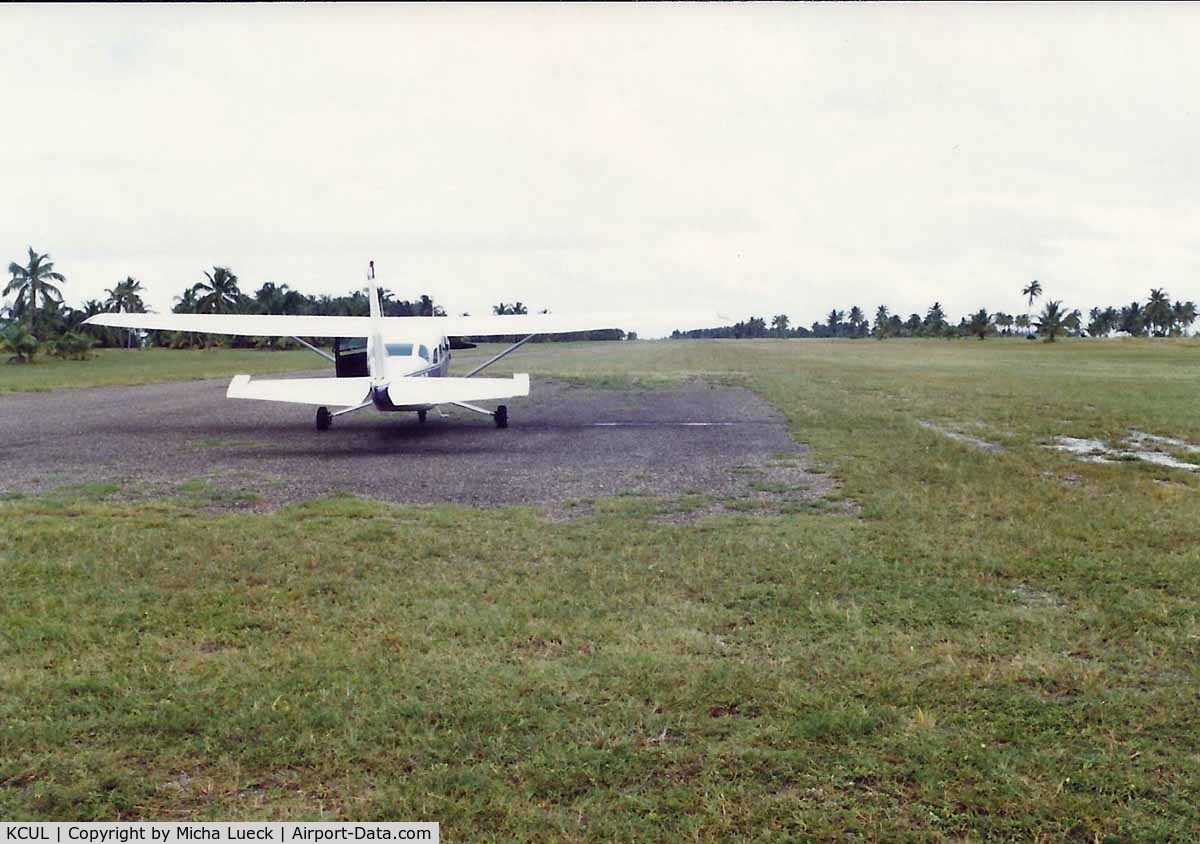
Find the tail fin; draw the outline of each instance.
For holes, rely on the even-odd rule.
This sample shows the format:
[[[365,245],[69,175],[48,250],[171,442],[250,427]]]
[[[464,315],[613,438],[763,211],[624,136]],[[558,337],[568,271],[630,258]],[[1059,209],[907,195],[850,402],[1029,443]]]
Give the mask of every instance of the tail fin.
[[[374,260],[369,262],[368,283],[368,294],[370,309],[370,334],[368,340],[371,357],[371,369],[373,378],[377,380],[384,378],[386,373],[385,361],[386,357],[386,349],[382,335],[383,321],[382,305],[379,287],[375,280]]]

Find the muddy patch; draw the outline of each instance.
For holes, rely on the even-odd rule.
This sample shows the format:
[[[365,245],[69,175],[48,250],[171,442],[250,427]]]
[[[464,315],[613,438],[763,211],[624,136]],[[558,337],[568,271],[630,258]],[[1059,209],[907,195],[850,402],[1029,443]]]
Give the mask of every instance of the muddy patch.
[[[1153,434],[1131,429],[1129,435],[1114,443],[1096,439],[1065,436],[1058,436],[1043,447],[1069,453],[1081,462],[1102,463],[1143,462],[1162,467],[1192,472],[1200,471],[1200,464],[1183,459],[1182,454],[1200,454],[1200,447],[1181,439]]]
[[[1057,609],[1064,608],[1068,603],[1060,596],[1050,591],[1038,589],[1026,583],[1021,583],[1008,590],[1009,595],[1020,605],[1028,608]]]
[[[917,420],[917,424],[924,429],[932,431],[963,446],[988,454],[1001,454],[1005,452],[1004,447],[999,444],[990,442],[962,432],[924,420]]]

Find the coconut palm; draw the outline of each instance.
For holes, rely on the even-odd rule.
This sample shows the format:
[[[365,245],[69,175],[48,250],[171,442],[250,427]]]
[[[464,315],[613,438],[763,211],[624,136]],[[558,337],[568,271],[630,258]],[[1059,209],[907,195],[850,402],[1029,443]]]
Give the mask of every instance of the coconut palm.
[[[786,336],[788,329],[790,320],[786,314],[776,314],[772,320],[772,329],[780,336]]]
[[[1135,301],[1128,306],[1121,308],[1119,325],[1120,329],[1134,336],[1142,336],[1145,332],[1147,323],[1145,317],[1145,312],[1140,303]]]
[[[9,361],[15,363],[28,363],[32,361],[39,347],[39,342],[26,325],[20,322],[15,322],[6,328],[0,335],[0,351],[12,352],[13,356]]]
[[[845,315],[843,311],[832,309],[827,318],[828,327],[830,336],[836,337],[840,335],[842,323]]]
[[[927,311],[923,324],[923,328],[925,333],[930,336],[935,336],[941,333],[944,328],[946,323],[944,311],[940,303],[935,301]]]
[[[1021,290],[1021,294],[1027,297],[1028,304],[1027,309],[1027,313],[1031,315],[1030,322],[1032,322],[1032,306],[1035,299],[1041,296],[1043,291],[1042,286],[1039,281],[1035,279],[1027,285]]]
[[[146,309],[140,295],[143,289],[141,282],[128,275],[125,280],[121,281],[113,288],[106,290],[107,298],[103,305],[108,312],[138,313],[144,313]],[[132,348],[136,334],[135,330],[131,329],[127,332],[128,342],[128,347]]]
[[[1160,288],[1150,290],[1150,296],[1143,313],[1145,322],[1156,336],[1167,336],[1174,322],[1174,315],[1169,296],[1166,291]]]
[[[981,309],[971,316],[967,326],[970,333],[981,340],[985,339],[986,335],[992,328],[992,323],[991,318],[986,309]]]
[[[62,302],[62,293],[52,282],[65,283],[65,277],[53,269],[54,265],[47,254],[38,254],[30,247],[28,251],[29,263],[24,267],[12,261],[7,268],[12,277],[2,294],[6,296],[15,293],[18,304],[23,303],[24,311],[29,315],[29,327],[32,332],[35,319],[38,299],[44,303],[48,301]]]
[[[1046,303],[1041,314],[1035,323],[1037,329],[1040,334],[1045,334],[1048,342],[1054,342],[1056,336],[1064,330],[1066,315],[1061,306],[1061,300],[1054,300]]]
[[[1022,295],[1028,297],[1028,306],[1031,311],[1034,299],[1041,296],[1043,289],[1039,281],[1035,279],[1021,290]]]
[[[195,288],[198,298],[196,304],[197,312],[217,314],[229,313],[239,304],[241,292],[238,286],[238,277],[227,267],[216,266],[211,274],[205,271],[207,282],[198,282]]]
[[[865,316],[862,310],[859,306],[855,305],[850,310],[847,318],[850,326],[852,336],[860,336],[865,333],[866,321]]]
[[[1082,313],[1077,309],[1073,309],[1063,320],[1063,324],[1064,328],[1071,332],[1072,336],[1079,336],[1082,331]]]
[[[876,336],[882,338],[889,334],[890,320],[890,312],[888,306],[880,304],[877,308],[874,321],[873,331]]]
[[[1198,315],[1196,302],[1190,301],[1184,302],[1176,301],[1173,307],[1174,322],[1181,334],[1186,334],[1187,330],[1196,320]]]
[[[1022,331],[1027,333],[1031,325],[1031,320],[1029,314],[1025,314],[1021,315],[1017,315],[1014,319],[1014,324],[1018,330]]]

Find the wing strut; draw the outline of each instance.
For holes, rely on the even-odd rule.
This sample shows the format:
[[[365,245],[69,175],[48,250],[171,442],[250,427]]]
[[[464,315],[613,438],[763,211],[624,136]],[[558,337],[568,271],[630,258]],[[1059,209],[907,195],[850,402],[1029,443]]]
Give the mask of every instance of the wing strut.
[[[523,339],[505,349],[485,362],[469,372],[464,377],[469,378],[477,374],[508,355],[538,335],[534,334],[530,334]]]
[[[294,336],[290,338],[311,351],[319,355],[328,361],[337,364],[334,356],[298,337]]]

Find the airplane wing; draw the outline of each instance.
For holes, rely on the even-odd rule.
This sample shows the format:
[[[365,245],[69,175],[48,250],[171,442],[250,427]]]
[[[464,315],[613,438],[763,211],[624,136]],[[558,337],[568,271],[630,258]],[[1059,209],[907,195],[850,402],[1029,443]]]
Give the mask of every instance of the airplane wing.
[[[710,327],[726,324],[729,320],[710,311],[682,311],[660,312],[563,315],[549,314],[443,317],[383,317],[384,336],[403,336],[405,329],[416,327],[433,328],[448,336],[466,336],[477,337],[507,335],[554,334],[632,327],[648,323],[671,324],[689,328]],[[247,314],[102,313],[89,318],[84,323],[119,328],[252,336],[327,337],[368,337],[371,333],[371,318],[366,316],[275,315]]]
[[[369,399],[371,390],[371,379],[367,377],[339,378],[251,379],[249,375],[236,375],[227,389],[227,398],[235,398],[303,404],[348,407],[361,404]]]
[[[369,317],[343,316],[232,314],[193,314],[103,313],[90,318],[83,323],[121,328],[219,334],[224,335],[312,337],[368,337],[371,333]]]
[[[556,313],[515,313],[515,315],[470,317],[428,317],[437,321],[436,325],[447,337],[483,337],[507,334],[569,334],[573,331],[597,331],[613,328],[629,328],[631,324],[647,321],[647,317],[653,318],[662,316],[643,313],[581,313],[561,316]],[[389,324],[396,321],[388,319]]]
[[[394,381],[388,386],[388,396],[393,405],[400,406],[447,404],[457,402],[467,402],[525,396],[529,395],[530,385],[528,374],[516,374],[510,378],[422,377],[405,378]]]

